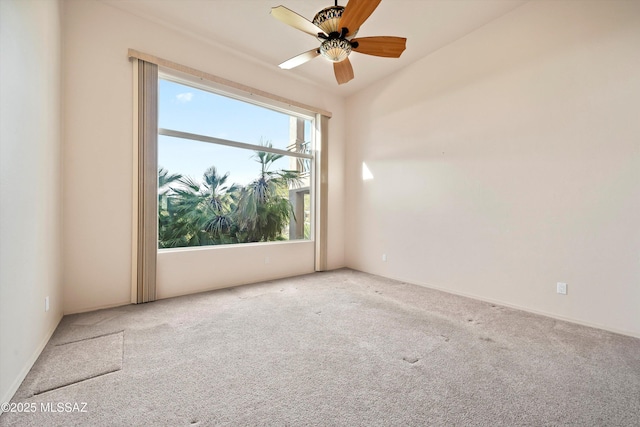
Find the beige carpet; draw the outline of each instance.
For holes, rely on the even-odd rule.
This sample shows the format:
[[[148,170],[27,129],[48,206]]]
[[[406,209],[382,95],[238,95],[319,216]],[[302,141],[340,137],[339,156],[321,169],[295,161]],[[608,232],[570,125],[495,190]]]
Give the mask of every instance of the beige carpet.
[[[35,395],[50,391],[113,372],[119,371],[122,367],[123,351],[123,331],[109,334],[51,346],[42,354],[40,363],[35,366],[32,375],[35,381],[32,388]]]
[[[576,325],[348,270],[339,270],[226,290],[65,317],[54,336],[14,397],[14,402],[35,406],[34,413],[4,413],[0,418],[1,426],[187,426],[236,425],[458,426],[640,426],[640,340]]]

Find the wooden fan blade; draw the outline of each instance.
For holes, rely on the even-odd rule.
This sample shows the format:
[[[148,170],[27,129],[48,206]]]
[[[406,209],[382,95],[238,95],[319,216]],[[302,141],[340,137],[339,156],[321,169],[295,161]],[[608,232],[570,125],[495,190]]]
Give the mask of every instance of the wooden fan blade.
[[[354,34],[378,6],[381,0],[349,0],[344,10],[339,24],[339,28],[348,28],[349,31],[347,37]]]
[[[305,18],[300,15],[281,5],[277,7],[273,7],[270,12],[272,16],[286,24],[291,26],[315,37],[320,33],[325,34],[323,30]]]
[[[368,37],[353,39],[351,43],[353,44],[357,42],[357,47],[353,49],[354,51],[365,54],[384,57],[398,58],[406,48],[406,38],[387,36],[379,36],[377,37]]]
[[[305,52],[294,57],[286,61],[278,66],[282,69],[291,69],[303,64],[315,58],[320,55],[319,51],[317,48]]]
[[[348,57],[342,61],[333,64],[334,69],[334,73],[338,84],[343,84],[348,82],[354,78],[354,74],[352,66],[348,58]]]

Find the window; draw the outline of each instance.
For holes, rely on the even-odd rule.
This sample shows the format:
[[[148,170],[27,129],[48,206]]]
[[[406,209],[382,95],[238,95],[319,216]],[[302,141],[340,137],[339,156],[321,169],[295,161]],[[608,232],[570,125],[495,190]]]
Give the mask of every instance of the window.
[[[237,278],[244,275],[233,266],[224,263],[230,253],[241,253],[250,257],[261,256],[274,250],[283,256],[279,260],[290,260],[288,270],[295,275],[309,268],[309,257],[313,257],[313,270],[324,271],[327,267],[328,169],[328,141],[330,112],[219,77],[212,74],[129,48],[129,57],[133,59],[134,115],[134,169],[132,243],[132,278],[131,301],[137,304],[156,300],[158,276],[165,286],[173,281],[171,271],[194,268],[193,258],[203,259],[202,254],[212,261],[198,270],[209,278],[211,271],[231,273]],[[271,181],[280,201],[289,196],[289,226],[274,227],[276,240],[309,239],[280,245],[224,245],[209,251],[174,251],[158,248],[159,222],[173,221],[178,210],[197,218],[198,214],[185,203],[188,192],[197,197],[207,181],[199,169],[193,178],[199,181],[190,189],[185,177],[191,176],[186,171],[162,169],[158,166],[159,137],[164,142],[183,143],[173,156],[160,156],[174,162],[180,155],[189,152],[188,143],[195,146],[191,161],[198,161],[203,155],[197,150],[203,146],[243,154],[243,161],[254,166],[257,159],[262,176],[262,164],[271,163],[270,177],[291,173],[298,176],[281,176],[286,185],[276,185],[278,181]],[[187,104],[197,99],[197,94],[221,96],[228,100],[242,101],[252,107],[260,106],[262,111],[270,114],[276,112],[269,124],[278,117],[287,117],[283,123],[288,123],[288,140],[270,132],[248,139],[213,132],[262,129],[249,115],[243,125],[231,126],[232,122],[222,120],[226,107],[204,118],[218,124],[217,128],[199,129],[192,126],[204,123],[193,118],[190,124],[166,123],[164,110],[162,126],[158,126],[159,108],[169,105],[159,101],[160,85],[170,84],[180,91],[168,94],[176,103]],[[240,181],[241,169],[220,164],[224,156],[219,153],[215,159],[216,173],[209,171],[210,176],[225,177],[225,182],[209,201],[209,205],[192,204],[202,210],[212,205],[220,213],[228,207],[229,217],[221,215],[195,229],[200,236],[185,234],[182,243],[195,244],[199,237],[203,237],[201,244],[218,244],[239,241],[249,241],[249,221],[231,222],[241,206],[245,206],[248,212],[258,208],[242,201],[242,191],[251,191],[248,185],[239,185],[232,189],[227,186]],[[195,274],[189,289],[209,289],[209,280],[203,285],[202,274]],[[163,75],[164,82],[157,80],[162,72],[171,73]],[[182,201],[176,198],[180,191],[184,192]],[[230,203],[219,208],[217,201]],[[267,154],[272,155],[269,159],[259,159]],[[184,284],[184,276],[177,281]]]
[[[259,105],[218,93],[210,88],[183,81],[168,75],[161,75],[158,87],[158,248],[166,248],[295,240],[313,240],[313,191],[314,181],[313,140],[314,118],[267,106]]]

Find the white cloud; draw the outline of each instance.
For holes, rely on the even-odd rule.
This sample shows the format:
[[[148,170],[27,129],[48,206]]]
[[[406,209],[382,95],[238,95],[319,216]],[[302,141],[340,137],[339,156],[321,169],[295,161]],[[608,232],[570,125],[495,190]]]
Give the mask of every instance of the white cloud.
[[[177,101],[180,103],[185,103],[191,101],[193,97],[193,93],[188,92],[186,93],[181,93],[177,95],[176,96]]]

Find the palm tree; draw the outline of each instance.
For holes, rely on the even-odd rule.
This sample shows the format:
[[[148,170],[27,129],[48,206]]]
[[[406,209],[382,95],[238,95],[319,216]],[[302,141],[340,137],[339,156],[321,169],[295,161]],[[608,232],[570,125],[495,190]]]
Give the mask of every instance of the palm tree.
[[[167,235],[168,231],[172,226],[171,204],[172,196],[174,190],[172,185],[179,183],[183,176],[179,174],[169,174],[168,170],[160,167],[158,171],[158,239],[160,248],[165,247],[168,236]]]
[[[238,203],[237,212],[238,240],[249,242],[283,240],[283,231],[293,214],[292,206],[288,198],[289,189],[300,185],[300,172],[291,170],[270,171],[271,168],[277,160],[281,159],[283,155],[269,152],[257,151],[252,157],[261,165],[260,176],[242,189]],[[272,143],[266,142],[265,147],[272,147]]]
[[[230,186],[226,185],[229,174],[220,175],[214,165],[204,172],[202,183],[198,183],[189,177],[184,177],[179,180],[181,185],[173,189],[172,199],[173,217],[172,227],[165,240],[168,247],[197,246],[225,243],[234,243],[231,233],[234,225],[232,213],[235,209],[239,187],[235,184]]]
[[[201,189],[201,193],[208,205],[208,210],[210,213],[209,221],[205,224],[205,230],[211,233],[216,238],[221,240],[220,243],[233,243],[230,235],[234,227],[234,220],[232,214],[235,211],[241,187],[235,184],[227,187],[226,182],[229,176],[229,171],[223,175],[218,174],[215,166],[211,166],[205,172],[203,176],[203,184]]]
[[[163,167],[159,167],[158,174],[158,182],[159,194],[165,194],[171,189],[170,185],[176,182],[182,178],[182,175],[178,174],[169,174],[168,170],[164,169]]]
[[[162,167],[159,171],[159,198],[164,198],[159,204],[159,248],[193,246],[283,240],[285,228],[294,215],[292,206],[289,200],[289,189],[301,185],[300,172],[291,170],[270,170],[283,155],[257,150],[252,157],[260,164],[260,176],[255,180],[243,187],[236,184],[228,185],[229,172],[221,175],[213,165],[204,172],[202,183],[195,182],[192,178],[179,175],[170,175]],[[271,143],[265,143],[265,147],[271,147]]]

